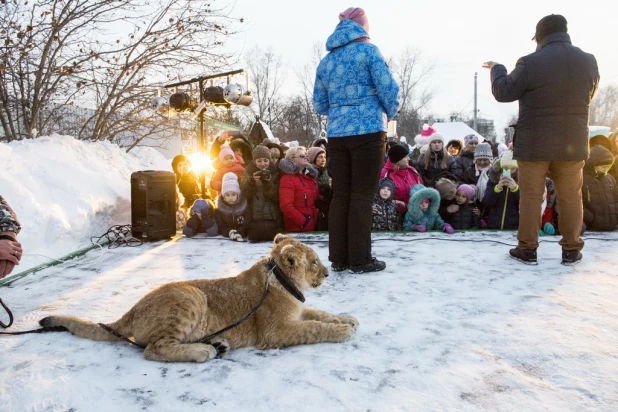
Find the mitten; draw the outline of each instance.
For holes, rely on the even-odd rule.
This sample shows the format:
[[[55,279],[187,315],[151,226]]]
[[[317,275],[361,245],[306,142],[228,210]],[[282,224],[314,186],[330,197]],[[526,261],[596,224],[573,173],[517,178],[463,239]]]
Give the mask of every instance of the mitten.
[[[311,216],[307,214],[304,215],[306,219],[304,223],[300,227],[301,229],[306,227],[309,223],[311,219]]]
[[[453,234],[455,231],[453,227],[449,224],[444,224],[443,231],[447,233],[448,234]]]
[[[553,225],[551,223],[547,222],[543,227],[543,231],[546,233],[544,234],[553,235],[555,234],[555,229]]]
[[[545,232],[543,230],[539,230],[539,236],[541,237],[545,236]]]
[[[412,225],[412,230],[414,230],[422,233],[427,231],[425,230],[427,230],[425,225],[414,225],[413,227]]]
[[[483,229],[487,228],[487,222],[483,219],[481,219],[480,222],[481,229]]]
[[[229,237],[231,240],[240,241],[240,242],[244,241],[244,240],[241,234],[236,230],[231,229],[229,233]]]

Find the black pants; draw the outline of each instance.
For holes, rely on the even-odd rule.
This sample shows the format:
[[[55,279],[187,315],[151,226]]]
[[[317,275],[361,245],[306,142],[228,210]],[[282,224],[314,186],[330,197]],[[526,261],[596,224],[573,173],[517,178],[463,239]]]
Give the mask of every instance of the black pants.
[[[364,265],[371,262],[371,239],[372,207],[373,199],[378,187],[380,171],[383,165],[386,139],[386,133],[380,132],[370,134],[329,138],[327,151],[330,159],[329,170],[332,178],[333,196],[329,210],[329,260],[336,264],[348,264],[354,266]]]

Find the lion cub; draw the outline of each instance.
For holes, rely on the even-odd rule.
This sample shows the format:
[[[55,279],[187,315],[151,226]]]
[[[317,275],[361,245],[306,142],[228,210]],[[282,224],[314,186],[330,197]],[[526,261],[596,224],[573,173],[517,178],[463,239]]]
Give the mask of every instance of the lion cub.
[[[133,338],[135,342],[145,347],[144,357],[150,360],[168,362],[203,362],[211,359],[224,349],[252,346],[263,349],[324,342],[344,342],[352,337],[358,325],[358,321],[354,317],[333,315],[319,310],[307,308],[281,285],[273,274],[269,279],[269,290],[264,301],[257,311],[243,323],[213,339],[210,343],[197,343],[200,339],[237,321],[245,315],[258,303],[262,296],[268,271],[266,257],[235,277],[209,280],[195,280],[165,284],[146,295],[118,321],[106,325],[123,335]],[[321,286],[329,272],[323,265],[314,250],[295,239],[279,234],[275,238],[270,255],[281,270],[300,292]],[[77,336],[98,341],[121,341],[95,323],[68,316],[49,316],[40,321],[41,326],[63,326]]]

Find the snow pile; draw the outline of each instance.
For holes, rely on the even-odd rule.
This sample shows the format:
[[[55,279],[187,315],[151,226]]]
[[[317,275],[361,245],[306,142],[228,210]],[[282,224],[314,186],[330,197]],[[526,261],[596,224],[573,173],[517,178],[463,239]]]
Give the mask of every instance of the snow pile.
[[[171,164],[153,148],[136,148],[127,153],[116,145],[106,142],[88,142],[77,140],[69,136],[54,135],[33,140],[16,141],[8,144],[0,144],[0,162],[3,166],[0,175],[0,193],[5,197],[20,219],[23,228],[18,240],[22,243],[25,252],[21,264],[15,269],[14,274],[48,261],[46,257],[34,255],[38,254],[57,258],[90,244],[90,236],[101,236],[112,224],[130,224],[130,173],[140,170],[171,170]]]

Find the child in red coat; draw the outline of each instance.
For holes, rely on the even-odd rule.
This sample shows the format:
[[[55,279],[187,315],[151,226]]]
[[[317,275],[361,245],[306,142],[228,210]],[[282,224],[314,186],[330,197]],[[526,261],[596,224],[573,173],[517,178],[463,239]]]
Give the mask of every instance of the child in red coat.
[[[218,193],[221,192],[223,176],[227,173],[234,173],[239,179],[243,176],[245,169],[242,165],[242,160],[236,156],[229,146],[222,146],[218,156],[220,166],[212,178],[210,184],[212,189]]]

